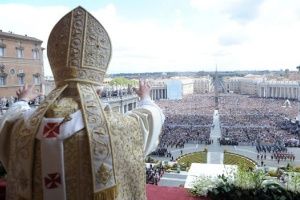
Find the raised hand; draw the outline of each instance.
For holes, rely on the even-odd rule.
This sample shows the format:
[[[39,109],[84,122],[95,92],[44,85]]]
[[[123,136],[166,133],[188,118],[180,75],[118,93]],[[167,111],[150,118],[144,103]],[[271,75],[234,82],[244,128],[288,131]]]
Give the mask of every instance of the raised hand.
[[[144,80],[139,80],[139,88],[137,89],[138,88],[133,88],[133,89],[140,98],[143,99],[146,97],[150,96],[151,87],[148,81]]]
[[[28,85],[26,84],[18,90],[17,89],[16,94],[19,100],[23,100],[28,102],[28,101],[32,100],[41,95],[41,93],[34,91],[34,85]]]

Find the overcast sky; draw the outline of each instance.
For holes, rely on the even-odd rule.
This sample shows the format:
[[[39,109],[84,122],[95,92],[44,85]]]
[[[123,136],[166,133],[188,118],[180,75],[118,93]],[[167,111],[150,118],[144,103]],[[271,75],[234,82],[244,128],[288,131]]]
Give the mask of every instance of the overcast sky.
[[[113,50],[112,59],[109,68],[109,73],[185,71],[214,71],[217,64],[219,70],[275,70],[286,69],[295,70],[296,66],[300,65],[300,0],[294,0],[109,0],[70,0],[63,3],[59,0],[42,1],[38,0],[19,0],[13,1],[0,0],[0,29],[6,32],[11,31],[18,34],[26,34],[44,41],[43,45],[46,49],[48,36],[55,23],[65,14],[79,5],[83,6],[99,20],[109,33],[112,42]],[[45,59],[46,75],[51,74],[46,55]]]

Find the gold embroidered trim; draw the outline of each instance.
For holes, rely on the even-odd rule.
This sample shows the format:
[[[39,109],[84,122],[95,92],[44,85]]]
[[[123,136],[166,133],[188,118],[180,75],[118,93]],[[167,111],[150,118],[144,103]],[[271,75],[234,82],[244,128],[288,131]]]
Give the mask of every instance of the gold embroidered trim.
[[[106,31],[99,21],[91,15],[91,14],[81,7],[77,7],[61,19],[54,27],[51,32],[48,42],[48,56],[52,71],[55,78],[56,85],[62,85],[67,82],[74,81],[80,82],[89,80],[92,84],[98,84],[103,82],[111,56],[111,43],[108,35]]]
[[[91,167],[93,175],[94,193],[97,193],[103,191],[116,185],[114,169],[113,158],[111,144],[110,132],[108,127],[108,123],[106,118],[98,96],[97,95],[95,90],[91,84],[77,83],[77,87],[79,95],[80,95],[82,111],[83,111],[83,116],[87,131],[89,140],[91,161],[92,161]]]
[[[117,187],[115,186],[110,188],[109,188],[105,190],[94,194],[94,200],[112,200],[116,199],[117,193]]]
[[[64,83],[73,82],[80,82],[86,84],[103,85],[101,84],[103,80],[102,81],[102,77],[100,78],[98,82],[93,81],[89,81],[85,79],[67,79],[63,81]]]
[[[32,115],[29,122],[31,126],[29,130],[23,122],[21,129],[17,134],[12,134],[12,145],[10,155],[8,173],[8,184],[10,186],[7,192],[9,197],[14,197],[10,199],[21,198],[28,199],[32,199],[32,170],[34,159],[33,160],[35,141],[35,136],[38,129],[41,121],[46,112],[49,107],[60,95],[65,89],[69,85],[65,85],[65,86],[57,88],[50,93],[46,98],[44,102],[40,105]],[[15,185],[21,185],[22,187],[17,188],[13,187]]]

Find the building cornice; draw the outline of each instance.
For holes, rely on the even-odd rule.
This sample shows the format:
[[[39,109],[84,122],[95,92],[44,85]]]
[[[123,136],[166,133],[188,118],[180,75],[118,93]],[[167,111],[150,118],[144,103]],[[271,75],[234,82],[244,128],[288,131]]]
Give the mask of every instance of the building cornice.
[[[13,32],[4,32],[0,30],[0,38],[9,38],[21,40],[28,41],[33,41],[41,44],[43,41],[33,37],[30,37],[26,35],[25,36],[12,33]]]

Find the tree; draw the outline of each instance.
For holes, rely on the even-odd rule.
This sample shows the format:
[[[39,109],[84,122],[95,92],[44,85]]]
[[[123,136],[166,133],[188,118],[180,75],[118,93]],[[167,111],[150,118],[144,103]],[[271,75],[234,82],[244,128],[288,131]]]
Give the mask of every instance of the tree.
[[[137,83],[137,81],[128,79],[123,77],[116,77],[118,78],[114,78],[112,81],[111,80],[109,84],[112,85],[136,85]]]

